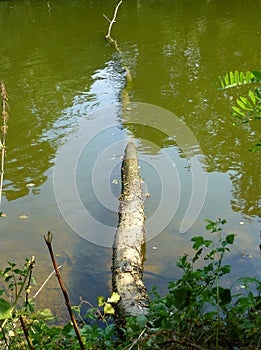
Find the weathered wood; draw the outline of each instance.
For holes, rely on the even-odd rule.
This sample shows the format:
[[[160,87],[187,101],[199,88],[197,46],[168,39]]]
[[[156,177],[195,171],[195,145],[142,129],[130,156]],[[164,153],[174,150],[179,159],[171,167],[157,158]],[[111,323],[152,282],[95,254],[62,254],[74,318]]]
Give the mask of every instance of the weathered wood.
[[[148,302],[149,302],[146,288],[143,282],[143,256],[145,240],[145,235],[144,228],[145,220],[142,191],[138,163],[136,148],[133,142],[129,142],[126,147],[121,172],[122,186],[119,209],[119,220],[114,242],[113,247],[113,259],[112,274],[113,290],[119,294],[121,298],[117,306],[119,317],[123,319],[128,316],[134,316],[147,313]]]

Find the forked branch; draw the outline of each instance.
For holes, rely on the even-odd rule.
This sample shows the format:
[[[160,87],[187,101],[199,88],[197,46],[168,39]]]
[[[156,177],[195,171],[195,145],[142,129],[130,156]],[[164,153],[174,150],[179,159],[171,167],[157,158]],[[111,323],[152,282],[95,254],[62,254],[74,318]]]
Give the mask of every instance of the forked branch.
[[[116,19],[119,8],[122,2],[122,0],[117,4],[117,5],[114,12],[113,18],[111,20],[105,15],[103,15],[109,23],[108,31],[105,37],[108,41],[111,44],[115,47],[116,51],[120,52],[119,51],[119,50],[116,40],[111,37],[111,32],[113,24],[116,22]]]

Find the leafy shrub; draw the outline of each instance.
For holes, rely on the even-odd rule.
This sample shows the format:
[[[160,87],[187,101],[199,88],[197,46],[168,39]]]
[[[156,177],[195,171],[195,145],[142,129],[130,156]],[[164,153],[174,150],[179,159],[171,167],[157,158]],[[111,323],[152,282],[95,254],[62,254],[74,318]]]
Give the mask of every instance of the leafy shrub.
[[[254,278],[243,278],[237,281],[244,285],[244,294],[232,295],[231,289],[221,285],[222,277],[230,273],[231,266],[222,263],[224,254],[230,251],[230,247],[234,241],[235,234],[228,234],[223,238],[222,227],[227,221],[219,219],[215,222],[208,220],[206,228],[218,237],[218,244],[214,246],[213,241],[200,236],[191,238],[195,252],[194,256],[190,259],[187,254],[182,256],[176,265],[184,271],[182,277],[176,281],[170,282],[168,287],[169,291],[165,297],[160,297],[155,287],[153,291],[154,300],[151,305],[149,315],[129,320],[129,327],[134,329],[137,334],[146,328],[141,341],[143,349],[191,349],[195,348],[202,349],[256,349],[261,340],[261,282]]]
[[[228,288],[222,278],[230,273],[231,266],[223,263],[224,255],[230,252],[230,248],[234,241],[235,235],[231,233],[226,235],[222,228],[226,221],[219,219],[215,221],[207,220],[206,229],[213,235],[213,239],[207,239],[202,236],[196,236],[191,239],[194,252],[191,258],[185,253],[176,264],[183,272],[182,277],[175,281],[169,282],[167,295],[161,297],[157,292],[157,288],[153,287],[151,304],[147,315],[142,315],[128,318],[125,325],[120,326],[113,318],[114,310],[113,305],[119,300],[119,296],[114,292],[110,298],[98,297],[98,306],[94,307],[86,301],[81,300],[79,306],[72,307],[78,319],[82,341],[86,349],[114,349],[119,350],[146,349],[258,349],[261,344],[261,283],[256,277],[240,278],[237,282],[241,287],[241,293],[233,294],[232,285]],[[50,326],[48,321],[54,318],[49,310],[36,311],[32,302],[29,298],[32,281],[32,268],[34,264],[34,259],[26,260],[23,269],[17,268],[16,264],[9,262],[7,268],[0,272],[6,288],[1,290],[0,307],[0,348],[13,349],[79,349],[79,343],[71,322],[62,327]],[[82,315],[82,305],[86,303],[89,307],[87,314]]]

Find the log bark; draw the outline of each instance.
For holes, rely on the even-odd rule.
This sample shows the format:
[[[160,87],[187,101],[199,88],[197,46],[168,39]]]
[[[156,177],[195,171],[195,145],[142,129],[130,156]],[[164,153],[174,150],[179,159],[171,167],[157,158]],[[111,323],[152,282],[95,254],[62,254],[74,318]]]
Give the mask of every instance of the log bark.
[[[146,314],[148,309],[149,300],[146,288],[143,281],[143,266],[145,247],[145,233],[144,229],[145,219],[142,190],[136,148],[133,142],[129,142],[126,147],[121,172],[122,185],[119,208],[119,220],[114,242],[113,247],[113,254],[112,277],[113,290],[119,294],[121,298],[117,306],[118,316],[123,320],[128,316],[136,316],[140,314]]]

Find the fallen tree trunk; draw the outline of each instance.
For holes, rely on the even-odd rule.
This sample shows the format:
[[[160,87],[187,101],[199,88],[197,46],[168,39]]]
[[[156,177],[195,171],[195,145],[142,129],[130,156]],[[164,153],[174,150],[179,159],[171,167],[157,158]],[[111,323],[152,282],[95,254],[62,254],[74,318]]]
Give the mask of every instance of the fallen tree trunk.
[[[144,228],[145,220],[142,191],[141,186],[141,180],[139,172],[137,154],[135,145],[130,141],[126,147],[121,171],[122,185],[119,210],[119,220],[114,242],[113,247],[113,260],[112,273],[113,291],[118,293],[121,298],[117,306],[118,315],[121,320],[129,316],[136,316],[140,314],[146,314],[149,301],[146,288],[143,282],[143,253],[145,250],[145,235]]]

